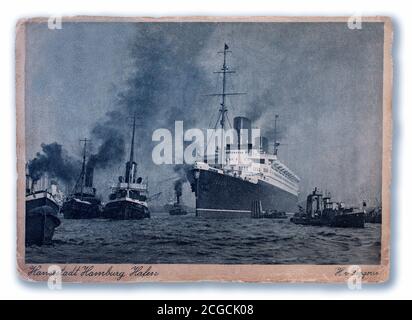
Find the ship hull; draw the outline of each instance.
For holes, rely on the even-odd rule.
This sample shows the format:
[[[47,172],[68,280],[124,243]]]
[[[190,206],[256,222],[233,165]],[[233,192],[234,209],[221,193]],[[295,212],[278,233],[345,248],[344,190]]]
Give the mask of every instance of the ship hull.
[[[169,209],[169,214],[172,216],[183,215],[187,215],[188,213],[187,211],[182,208],[174,208],[170,210]]]
[[[101,218],[101,209],[99,204],[92,203],[74,198],[65,202],[62,207],[62,211],[65,219],[86,219]]]
[[[207,170],[192,169],[189,173],[188,178],[191,184],[192,189],[195,193],[196,197],[196,215],[205,217],[216,218],[234,218],[251,217],[252,213],[252,205],[253,201],[260,201],[263,211],[276,210],[279,212],[291,212],[296,211],[297,201],[297,196],[263,181],[256,183],[249,182],[242,179]]]
[[[29,213],[26,217],[26,222],[25,241],[26,245],[32,245],[34,244],[39,245],[50,244],[54,235],[55,229],[57,227],[60,225],[60,220],[56,215],[46,213],[42,214]]]
[[[362,212],[358,212],[360,213],[345,214],[337,216],[329,222],[331,227],[348,228],[364,228],[365,219],[364,217],[364,213]]]
[[[25,234],[25,241],[26,245],[39,245],[50,244],[54,234],[55,228],[59,226],[61,222],[57,215],[59,208],[58,204],[54,201],[50,199],[51,195],[46,193],[36,193],[38,194],[26,196]]]
[[[364,214],[360,212],[361,213],[344,214],[338,215],[334,215],[330,217],[320,218],[293,217],[291,218],[291,222],[301,225],[322,226],[326,226],[336,228],[364,228],[365,220]]]
[[[55,201],[50,199],[51,195],[45,192],[43,193],[38,193],[33,195],[33,194],[26,196],[26,213],[30,212],[32,210],[43,206],[47,206],[51,208],[56,214],[59,210],[59,206],[58,205]]]
[[[150,218],[150,213],[146,205],[127,200],[115,200],[107,203],[104,208],[103,213],[103,217],[108,219],[119,220],[138,220],[146,218]]]

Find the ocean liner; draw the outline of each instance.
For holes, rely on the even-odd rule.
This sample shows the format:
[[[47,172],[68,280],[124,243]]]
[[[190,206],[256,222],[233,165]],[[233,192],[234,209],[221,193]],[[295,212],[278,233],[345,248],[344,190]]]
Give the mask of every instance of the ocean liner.
[[[93,179],[94,169],[90,162],[86,165],[86,150],[88,141],[86,138],[80,141],[84,142],[82,167],[81,172],[78,178],[73,191],[64,202],[61,210],[65,219],[89,219],[101,217],[102,208],[100,199],[96,195],[96,190],[93,186]]]
[[[252,124],[247,117],[234,117],[234,128],[237,134],[237,144],[223,146],[220,154],[221,158],[217,164],[211,164],[207,157],[195,162],[193,166],[188,172],[188,179],[196,198],[196,216],[222,218],[251,217],[253,207],[258,203],[260,208],[265,212],[273,210],[280,212],[292,212],[296,210],[299,191],[299,177],[278,159],[278,146],[280,145],[276,139],[276,122],[279,116],[275,115],[275,136],[273,153],[269,153],[268,140],[264,137],[260,137],[258,143],[252,140],[251,134]],[[226,101],[226,97],[241,94],[226,91],[226,76],[234,71],[230,70],[226,62],[227,53],[231,52],[225,43],[223,51],[223,66],[217,73],[222,74],[222,92],[211,96],[219,96],[221,100],[219,111],[219,117],[221,129],[225,130],[225,120],[228,119]]]
[[[147,203],[148,195],[147,184],[143,183],[143,179],[141,177],[137,177],[137,164],[134,160],[134,145],[135,133],[136,117],[133,118],[133,127],[129,161],[126,164],[125,175],[118,178],[118,183],[112,186],[111,194],[109,196],[109,200],[105,205],[103,211],[103,217],[111,219],[122,220],[137,219],[150,218],[150,214]]]

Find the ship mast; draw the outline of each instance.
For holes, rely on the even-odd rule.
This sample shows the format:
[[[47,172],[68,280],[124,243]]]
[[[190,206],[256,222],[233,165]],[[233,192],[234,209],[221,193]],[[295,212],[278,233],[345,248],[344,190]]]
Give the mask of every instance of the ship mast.
[[[222,67],[219,71],[213,72],[215,73],[222,74],[222,89],[221,93],[209,94],[207,96],[221,96],[221,101],[219,111],[219,115],[218,122],[220,118],[220,125],[222,130],[221,145],[221,158],[220,160],[221,166],[223,169],[225,157],[224,154],[225,146],[225,142],[223,141],[225,136],[224,132],[226,119],[228,110],[226,104],[226,96],[240,95],[247,94],[245,93],[236,92],[230,93],[226,92],[226,75],[236,72],[233,70],[229,70],[229,67],[227,65],[227,54],[233,52],[229,50],[228,46],[225,42],[224,46],[224,50],[217,53],[223,54],[223,63]]]
[[[134,147],[135,131],[135,126],[136,118],[134,115],[133,120],[133,128],[132,135],[131,146],[129,162],[132,163],[134,160]]]
[[[125,179],[129,186],[129,184],[134,181],[132,181],[134,177],[134,171],[136,167],[136,163],[134,161],[134,153],[135,135],[135,131],[136,117],[134,114],[133,119],[133,126],[131,144],[129,160],[126,164],[126,168]]]
[[[221,99],[222,97],[221,103],[221,107],[219,110],[221,118],[220,120],[221,128],[223,131],[225,124],[225,117],[227,110],[225,103],[226,93],[226,74],[232,72],[230,71],[229,71],[227,66],[226,63],[226,58],[228,51],[229,53],[227,44],[224,45],[223,58],[223,65],[220,72],[221,72],[223,76],[222,79],[222,90]]]
[[[90,141],[86,138],[82,139],[79,141],[84,143],[83,152],[83,158],[81,176],[81,187],[80,185],[81,200],[83,200],[83,192],[85,184],[86,172],[86,152],[87,142]]]
[[[278,151],[278,146],[280,145],[277,140],[277,120],[279,117],[280,116],[276,114],[275,116],[274,131],[274,155],[278,156],[277,155]]]

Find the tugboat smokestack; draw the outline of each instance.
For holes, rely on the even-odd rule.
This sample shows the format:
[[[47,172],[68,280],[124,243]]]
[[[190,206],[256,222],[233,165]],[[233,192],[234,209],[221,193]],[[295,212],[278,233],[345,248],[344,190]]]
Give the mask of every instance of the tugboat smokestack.
[[[85,187],[93,187],[94,168],[93,166],[94,165],[89,162],[87,165],[86,169],[85,182]]]
[[[180,198],[182,195],[182,185],[183,183],[181,179],[180,179],[176,181],[174,186],[176,198],[176,203],[179,204],[180,202]]]

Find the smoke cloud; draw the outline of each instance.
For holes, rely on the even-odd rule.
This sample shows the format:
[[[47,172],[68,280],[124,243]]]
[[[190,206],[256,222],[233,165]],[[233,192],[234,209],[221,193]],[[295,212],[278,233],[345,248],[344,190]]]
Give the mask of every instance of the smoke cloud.
[[[55,142],[50,144],[41,144],[42,151],[37,153],[35,158],[29,161],[28,168],[30,177],[35,181],[39,180],[46,172],[50,178],[54,178],[66,183],[70,183],[74,181],[79,173],[80,163],[78,160],[74,159],[70,156],[67,153],[60,144]]]
[[[180,165],[175,165],[173,168],[175,173],[177,173],[179,179],[175,180],[174,185],[175,194],[177,197],[181,197],[182,195],[183,184],[187,181],[187,174],[189,171],[191,167],[189,165],[184,164]]]
[[[123,160],[125,152],[125,144],[124,137],[120,131],[112,127],[108,122],[103,124],[98,124],[93,128],[92,133],[92,139],[97,141],[101,143],[98,148],[97,153],[91,155],[88,162],[88,166],[95,168],[99,168],[104,169],[109,167],[113,164],[115,164],[122,160]]]
[[[201,95],[209,90],[210,82],[207,75],[197,60],[205,45],[204,42],[215,28],[213,25],[198,25],[198,32],[194,33],[178,24],[170,24],[171,33],[164,32],[164,28],[159,26],[139,24],[132,42],[129,46],[129,53],[124,74],[123,82],[115,84],[113,99],[113,109],[95,124],[91,130],[91,137],[93,144],[98,146],[96,151],[91,156],[89,162],[100,171],[95,174],[96,182],[100,180],[102,170],[107,170],[105,177],[113,175],[113,169],[117,169],[126,159],[126,155],[130,149],[133,116],[136,116],[135,157],[138,164],[139,175],[151,177],[151,192],[159,191],[159,181],[163,180],[176,172],[171,164],[160,167],[153,164],[151,157],[152,151],[156,143],[152,141],[152,132],[159,128],[167,128],[173,132],[175,120],[183,120],[186,129],[199,125],[199,119],[205,118],[200,116],[212,101]],[[186,174],[182,174],[179,180],[181,185],[186,179]],[[214,70],[208,70],[209,74]]]
[[[179,180],[175,181],[174,188],[176,196],[177,197],[181,197],[182,195],[182,186],[183,182],[180,178]]]

